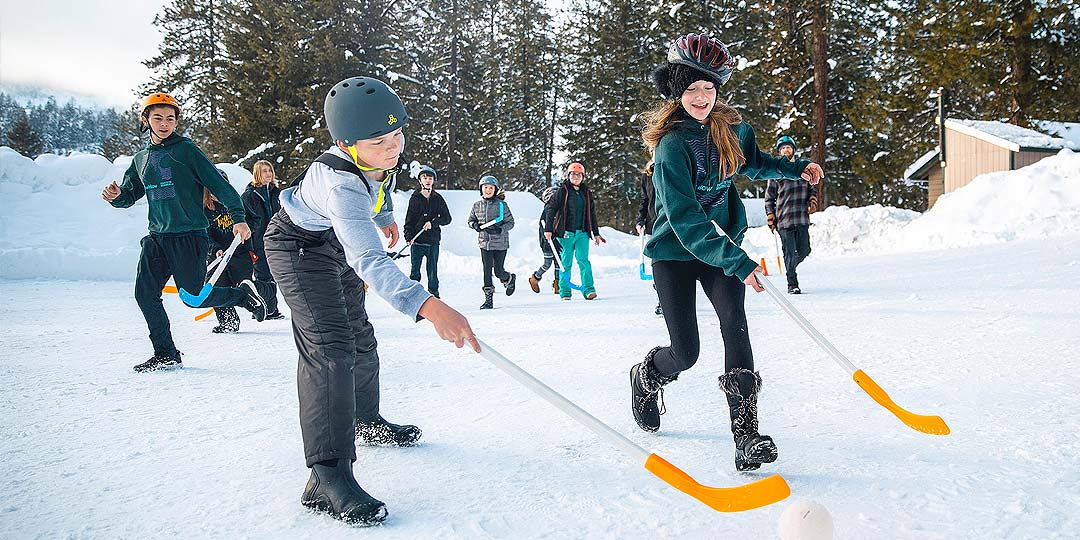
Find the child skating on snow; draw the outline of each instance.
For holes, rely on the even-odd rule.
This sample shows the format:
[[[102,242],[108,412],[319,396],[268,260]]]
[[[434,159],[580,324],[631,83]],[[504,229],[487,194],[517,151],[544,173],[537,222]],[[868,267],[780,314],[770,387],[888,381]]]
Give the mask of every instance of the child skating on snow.
[[[633,416],[641,429],[652,432],[659,430],[662,389],[697,362],[700,346],[696,312],[696,287],[699,282],[718,316],[724,345],[725,372],[719,379],[720,389],[726,394],[735,446],[735,463],[737,470],[753,470],[776,459],[778,450],[770,437],[758,433],[757,399],[762,379],[755,371],[744,306],[746,286],[763,291],[755,275],[762,269],[738,247],[747,229],[745,209],[733,180],[736,174],[754,178],[803,177],[815,184],[823,173],[818,165],[805,160],[790,161],[759,151],[752,126],[742,121],[738,111],[717,98],[718,88],[729,79],[735,65],[725,44],[707,35],[689,34],[676,39],[669,47],[667,61],[653,73],[653,82],[666,99],[644,115],[643,141],[653,153],[656,219],[646,253],[653,261],[653,273],[671,344],[654,348],[630,370]]]
[[[483,290],[486,299],[479,309],[492,309],[494,290],[492,274],[499,278],[504,287],[507,297],[515,292],[516,275],[505,270],[504,265],[507,251],[509,247],[509,231],[514,227],[514,219],[498,181],[494,176],[486,175],[479,180],[479,187],[482,198],[472,206],[467,222],[469,227],[478,232],[478,239],[483,265]]]
[[[354,77],[336,83],[325,98],[324,119],[334,144],[311,164],[294,186],[281,192],[281,209],[271,220],[264,238],[270,269],[291,312],[294,340],[300,357],[297,378],[301,427],[306,463],[312,471],[300,502],[306,507],[349,523],[371,525],[386,519],[386,506],[359,487],[351,466],[356,457],[354,437],[373,443],[381,439],[400,446],[412,445],[421,434],[416,427],[390,424],[379,413],[379,363],[374,335],[365,307],[365,282],[390,305],[413,320],[428,319],[441,338],[480,350],[468,320],[400,271],[387,255],[379,232],[390,238],[390,248],[399,240],[398,229],[383,204],[405,141],[401,130],[409,118],[400,99],[387,84],[369,77]]]
[[[138,373],[182,366],[181,354],[174,343],[167,314],[162,304],[162,289],[171,276],[178,288],[191,295],[200,295],[204,285],[209,241],[206,230],[210,224],[202,210],[204,186],[223,202],[233,220],[232,231],[246,241],[251,236],[240,197],[198,147],[189,139],[174,133],[182,114],[179,103],[168,93],[153,93],[143,100],[141,114],[142,127],[150,131],[150,141],[146,148],[136,153],[119,186],[115,181],[103,189],[102,198],[117,208],[129,208],[145,195],[148,201],[149,234],[140,240],[141,248],[135,286],[135,297],[149,329],[154,354],[147,361],[133,367]],[[266,315],[265,304],[254,283],[245,280],[239,287],[215,287],[192,308],[224,308],[238,305],[253,313],[260,322]]]

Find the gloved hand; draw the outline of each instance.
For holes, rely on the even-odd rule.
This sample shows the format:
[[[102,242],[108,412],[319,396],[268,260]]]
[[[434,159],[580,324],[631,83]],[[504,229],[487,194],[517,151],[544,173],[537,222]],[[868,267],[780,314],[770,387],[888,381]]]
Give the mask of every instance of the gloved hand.
[[[469,225],[472,229],[478,232],[481,231],[481,224],[478,222],[471,222]]]
[[[808,211],[810,214],[814,213],[818,211],[818,201],[816,196],[810,196],[809,200]]]
[[[493,225],[483,230],[492,235],[497,235],[501,233],[501,226],[497,225]]]
[[[775,214],[771,213],[767,215],[767,223],[770,230],[774,232],[776,231]]]

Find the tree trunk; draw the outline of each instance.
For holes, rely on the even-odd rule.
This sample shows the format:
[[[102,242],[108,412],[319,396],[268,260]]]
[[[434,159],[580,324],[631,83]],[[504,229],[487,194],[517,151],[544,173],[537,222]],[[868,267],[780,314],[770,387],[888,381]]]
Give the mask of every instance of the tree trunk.
[[[1012,82],[1012,109],[1009,122],[1021,126],[1028,127],[1028,109],[1032,104],[1035,90],[1032,78],[1031,58],[1034,47],[1032,35],[1036,14],[1030,0],[1021,0],[1012,4],[1005,14],[1008,26],[1005,35],[1006,53],[1011,70]]]
[[[814,127],[812,137],[811,159],[825,169],[826,163],[827,113],[828,81],[827,18],[831,2],[822,1],[813,10],[813,54],[814,84],[815,96],[813,108]],[[819,196],[819,208],[823,209],[827,204],[826,186],[824,181],[818,186]]]

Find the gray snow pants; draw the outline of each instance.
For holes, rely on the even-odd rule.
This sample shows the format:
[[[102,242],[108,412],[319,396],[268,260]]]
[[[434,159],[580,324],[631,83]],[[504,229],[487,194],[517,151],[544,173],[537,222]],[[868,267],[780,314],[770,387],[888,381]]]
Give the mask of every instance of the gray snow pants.
[[[264,236],[266,257],[273,277],[290,310],[294,339],[299,355],[297,378],[301,427],[307,466],[326,460],[347,458],[355,461],[355,421],[375,421],[379,413],[379,360],[374,332],[366,314],[364,284],[347,263],[342,249],[332,230],[309,231],[294,225],[283,210],[273,217]]]

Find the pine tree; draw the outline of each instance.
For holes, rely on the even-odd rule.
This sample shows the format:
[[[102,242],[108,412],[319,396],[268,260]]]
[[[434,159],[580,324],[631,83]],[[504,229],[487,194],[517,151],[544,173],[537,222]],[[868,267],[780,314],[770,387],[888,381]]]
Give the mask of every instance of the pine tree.
[[[221,117],[221,75],[227,64],[220,37],[225,30],[221,17],[222,10],[234,3],[230,0],[174,0],[154,18],[154,25],[164,33],[159,54],[143,62],[153,73],[151,80],[142,86],[141,94],[163,91],[169,93],[182,103],[182,123],[186,125],[185,134],[202,144],[208,140],[208,133],[219,125]]]
[[[563,74],[567,92],[565,109],[560,118],[563,149],[570,161],[581,161],[587,170],[586,181],[596,197],[598,219],[601,223],[626,230],[632,229],[635,217],[642,169],[648,159],[636,117],[657,100],[657,93],[649,77],[651,72],[665,58],[667,43],[653,28],[658,18],[645,0],[600,0],[593,2],[572,4],[569,25],[563,32],[565,39],[562,49],[567,66]],[[555,164],[563,171],[567,164]]]
[[[26,157],[34,158],[38,156],[44,147],[44,142],[41,136],[36,132],[31,127],[28,115],[24,114],[17,119],[12,128],[8,134],[8,143],[10,147]]]

